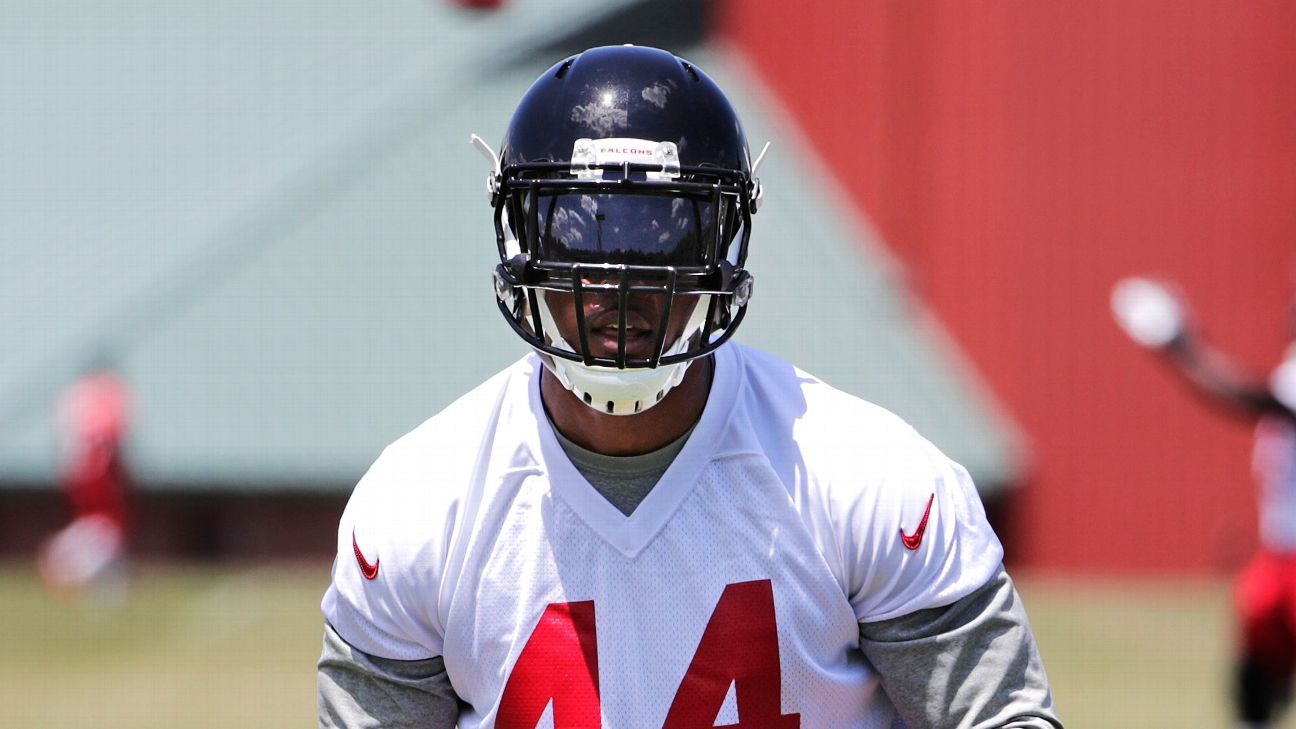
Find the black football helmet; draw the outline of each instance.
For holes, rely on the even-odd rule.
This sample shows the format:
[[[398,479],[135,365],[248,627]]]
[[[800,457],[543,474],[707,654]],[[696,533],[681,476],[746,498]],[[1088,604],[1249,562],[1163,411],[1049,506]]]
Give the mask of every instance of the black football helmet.
[[[521,99],[509,125],[489,184],[500,262],[493,273],[499,308],[513,329],[539,353],[561,382],[594,408],[614,414],[631,414],[653,406],[681,378],[689,362],[723,345],[742,321],[752,289],[752,277],[744,268],[759,189],[741,122],[721,89],[696,66],[668,52],[648,47],[611,46],[590,49],[559,62],[538,78]],[[559,301],[575,312],[575,325],[560,333],[555,310]],[[606,311],[600,322],[587,321],[591,301],[598,298]]]

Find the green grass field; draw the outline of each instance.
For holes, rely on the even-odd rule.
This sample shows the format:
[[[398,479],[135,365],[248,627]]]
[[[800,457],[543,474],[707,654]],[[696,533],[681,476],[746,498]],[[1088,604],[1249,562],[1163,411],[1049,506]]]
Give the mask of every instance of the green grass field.
[[[319,652],[321,620],[316,606],[327,581],[327,564],[266,567],[203,567],[147,566],[137,571],[129,601],[106,612],[47,597],[30,568],[13,564],[0,567],[0,615],[4,615],[6,646],[0,654],[0,726],[51,728],[78,727],[122,728],[295,727],[314,726],[314,662]],[[1103,727],[1231,727],[1227,708],[1228,584],[1225,580],[1188,582],[1084,581],[1019,577],[1018,582],[1034,624],[1062,714],[1070,728]]]

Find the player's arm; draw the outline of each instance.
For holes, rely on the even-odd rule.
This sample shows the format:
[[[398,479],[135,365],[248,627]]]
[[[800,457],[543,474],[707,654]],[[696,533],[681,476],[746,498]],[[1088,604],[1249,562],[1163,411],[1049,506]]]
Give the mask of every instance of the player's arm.
[[[1200,338],[1192,335],[1185,335],[1163,350],[1164,354],[1182,376],[1200,392],[1245,414],[1257,415],[1269,412],[1283,412],[1287,409],[1275,398],[1265,382],[1242,369],[1229,357]]]
[[[1023,605],[1006,571],[1001,567],[986,585],[946,607],[927,609],[892,619],[860,624],[860,648],[877,670],[884,690],[910,729],[957,726],[972,729],[1058,729],[1062,726],[1054,708],[1043,666]]]
[[[346,643],[331,625],[326,623],[322,651],[317,672],[318,721],[320,729],[337,729],[361,727],[387,727],[399,729],[454,729],[459,715],[459,701],[450,683],[442,658],[436,657],[420,660],[393,660],[370,655]]]
[[[390,727],[430,729],[450,729],[455,726],[460,708],[444,665],[443,620],[436,596],[440,593],[445,535],[451,532],[447,515],[454,511],[436,498],[442,493],[426,489],[427,464],[418,458],[429,452],[422,442],[405,438],[388,447],[358,483],[340,519],[331,582],[320,604],[325,623],[323,649],[316,669],[319,727]]]
[[[1292,413],[1274,395],[1266,382],[1246,371],[1233,360],[1201,337],[1191,324],[1191,317],[1186,302],[1167,285],[1145,278],[1128,278],[1119,282],[1112,291],[1111,307],[1116,321],[1132,340],[1147,349],[1163,356],[1180,376],[1198,392],[1245,415],[1254,416],[1266,413]]]
[[[1003,566],[1003,549],[989,522],[969,472],[907,426],[878,433],[862,452],[873,463],[874,475],[838,509],[846,526],[841,547],[847,557],[847,594],[859,625],[859,647],[875,669],[882,688],[909,729],[1055,729],[1062,726],[1053,703],[1043,664],[1021,602]]]

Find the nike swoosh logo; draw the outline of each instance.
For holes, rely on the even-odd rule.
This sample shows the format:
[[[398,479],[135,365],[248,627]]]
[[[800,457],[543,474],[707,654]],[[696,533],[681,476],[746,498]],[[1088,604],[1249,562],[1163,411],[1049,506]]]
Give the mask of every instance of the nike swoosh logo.
[[[380,559],[376,558],[372,564],[369,563],[363,554],[357,542],[354,529],[353,530],[353,548],[356,559],[360,567],[363,577],[368,580],[374,580],[378,574]]]
[[[932,505],[934,501],[934,492],[929,499],[926,509],[916,530],[911,536],[904,533],[903,527],[900,528],[901,539],[905,547],[911,550],[917,550],[921,544],[927,525]]]

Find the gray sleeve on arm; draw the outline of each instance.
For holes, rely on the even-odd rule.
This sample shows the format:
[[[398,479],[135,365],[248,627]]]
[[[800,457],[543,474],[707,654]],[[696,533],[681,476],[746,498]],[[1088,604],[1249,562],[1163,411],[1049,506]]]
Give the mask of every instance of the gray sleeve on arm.
[[[369,655],[349,645],[326,622],[322,652],[318,665],[317,684],[319,728],[326,729],[381,727],[403,729],[454,729],[459,713],[459,700],[454,692],[441,657],[409,661],[388,659]]]
[[[912,613],[898,618],[860,625],[860,647],[877,671],[883,688],[909,729],[945,728],[974,729],[1061,729],[1044,670],[1024,608],[1008,574],[1002,567],[986,585],[951,605]]]

